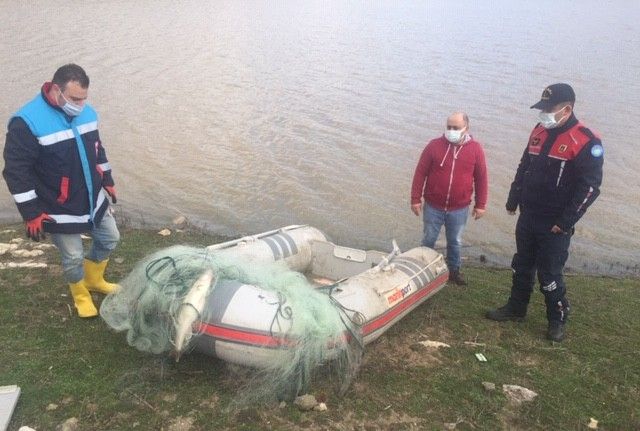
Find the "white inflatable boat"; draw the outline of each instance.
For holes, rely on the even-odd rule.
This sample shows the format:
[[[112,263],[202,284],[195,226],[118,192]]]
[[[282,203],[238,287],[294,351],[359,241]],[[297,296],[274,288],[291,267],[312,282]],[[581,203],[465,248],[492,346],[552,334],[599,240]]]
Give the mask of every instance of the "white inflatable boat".
[[[448,279],[448,270],[442,255],[427,247],[416,247],[401,254],[394,242],[394,251],[389,254],[376,251],[367,251],[339,246],[329,242],[320,230],[308,226],[289,226],[280,229],[207,247],[209,252],[258,264],[282,261],[292,270],[303,273],[312,284],[325,291],[343,310],[349,310],[350,318],[359,322],[363,344],[374,341],[399,320],[442,288]],[[184,308],[184,315],[177,318],[176,325],[188,326],[197,334],[189,342],[196,350],[232,363],[257,367],[265,366],[291,342],[285,322],[275,331],[273,326],[274,316],[278,312],[279,302],[275,294],[259,287],[232,280],[219,280],[212,291],[198,298],[201,286],[211,282],[210,274],[204,274],[200,283],[196,282],[184,302],[190,306]],[[175,349],[179,352],[184,348],[179,338]]]

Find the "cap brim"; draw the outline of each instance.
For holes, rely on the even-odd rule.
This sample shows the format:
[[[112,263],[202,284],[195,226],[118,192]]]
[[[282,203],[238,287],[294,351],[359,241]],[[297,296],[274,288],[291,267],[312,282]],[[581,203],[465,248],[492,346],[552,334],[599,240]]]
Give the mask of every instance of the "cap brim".
[[[530,109],[547,109],[552,107],[554,105],[551,105],[548,101],[542,100],[540,100],[535,104],[530,107]]]

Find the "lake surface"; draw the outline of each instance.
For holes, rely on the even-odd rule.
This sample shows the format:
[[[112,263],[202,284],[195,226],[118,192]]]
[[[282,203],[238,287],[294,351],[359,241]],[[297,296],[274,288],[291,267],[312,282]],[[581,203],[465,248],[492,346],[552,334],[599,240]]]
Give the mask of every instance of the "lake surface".
[[[427,2],[251,1],[66,1],[33,3],[0,0],[2,77],[0,96],[0,118],[7,120],[63,64],[73,61],[83,66],[91,78],[90,103],[100,112],[100,132],[117,180],[119,214],[140,225],[163,226],[179,213],[197,225],[228,236],[255,233],[290,224],[312,224],[343,245],[389,250],[395,237],[403,250],[420,244],[422,223],[409,209],[410,186],[416,162],[427,141],[442,134],[447,115],[459,109],[470,114],[472,134],[485,146],[490,176],[490,197],[486,217],[467,223],[464,253],[469,257],[484,255],[491,262],[508,265],[514,250],[515,217],[508,216],[504,208],[508,189],[538,111],[529,109],[548,83],[569,82],[577,92],[576,116],[602,135],[605,151],[605,175],[600,197],[578,224],[568,265],[573,270],[611,274],[640,273],[640,165],[635,118],[640,109],[640,1],[431,1]],[[18,213],[5,186],[0,187],[0,220],[18,220]]]

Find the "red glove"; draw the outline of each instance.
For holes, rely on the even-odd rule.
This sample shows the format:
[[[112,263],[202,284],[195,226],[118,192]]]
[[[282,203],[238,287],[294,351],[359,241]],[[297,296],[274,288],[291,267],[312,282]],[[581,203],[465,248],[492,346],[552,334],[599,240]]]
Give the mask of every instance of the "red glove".
[[[39,216],[26,222],[26,233],[27,237],[37,242],[45,238],[45,234],[43,224],[45,222],[51,222],[55,223],[55,220],[45,213],[41,213]]]
[[[117,200],[115,188],[114,186],[104,186],[104,188],[108,194],[111,198],[112,199],[112,203],[115,204],[117,203]]]

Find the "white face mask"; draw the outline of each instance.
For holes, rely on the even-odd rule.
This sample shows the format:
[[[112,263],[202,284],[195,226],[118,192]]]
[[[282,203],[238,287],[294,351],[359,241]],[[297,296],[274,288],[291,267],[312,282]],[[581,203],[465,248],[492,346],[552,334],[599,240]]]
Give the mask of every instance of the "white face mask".
[[[447,129],[449,130],[445,130],[444,134],[447,141],[452,142],[450,143],[456,144],[460,142],[462,138],[463,134],[463,130],[451,130]]]
[[[60,94],[65,102],[65,104],[61,106],[61,109],[68,115],[74,117],[80,115],[84,107],[84,105],[77,105],[67,100],[64,96],[62,92],[60,90]]]
[[[556,120],[555,117],[564,107],[554,113],[553,112],[549,113],[541,111],[539,114],[539,120],[542,126],[546,129],[551,129],[557,127],[559,122],[565,117],[563,116],[560,120]]]

